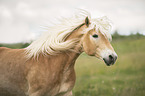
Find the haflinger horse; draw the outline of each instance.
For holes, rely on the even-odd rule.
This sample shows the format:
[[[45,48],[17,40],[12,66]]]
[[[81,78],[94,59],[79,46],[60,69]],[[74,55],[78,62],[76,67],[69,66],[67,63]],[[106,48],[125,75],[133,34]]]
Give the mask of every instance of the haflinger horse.
[[[111,37],[110,33],[111,25],[109,20],[107,17],[103,17],[92,19],[87,15],[87,16],[84,15],[82,19],[80,17],[70,18],[62,20],[60,24],[53,26],[49,28],[49,32],[46,32],[35,41],[30,44],[27,48],[21,49],[13,49],[2,47],[0,49],[0,96],[72,96],[72,90],[74,86],[76,78],[75,73],[74,66],[76,60],[83,51],[90,56],[94,56],[98,58],[103,60],[109,66],[114,64],[117,58],[117,55],[114,50],[110,43]]]

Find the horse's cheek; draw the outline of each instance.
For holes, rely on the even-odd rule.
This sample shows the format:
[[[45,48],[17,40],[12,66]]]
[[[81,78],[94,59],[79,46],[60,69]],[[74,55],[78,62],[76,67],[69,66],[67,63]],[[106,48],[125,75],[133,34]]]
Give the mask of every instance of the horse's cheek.
[[[94,56],[96,52],[95,51],[96,47],[94,46],[90,40],[91,39],[87,39],[87,41],[83,43],[83,48],[85,53],[91,56]]]

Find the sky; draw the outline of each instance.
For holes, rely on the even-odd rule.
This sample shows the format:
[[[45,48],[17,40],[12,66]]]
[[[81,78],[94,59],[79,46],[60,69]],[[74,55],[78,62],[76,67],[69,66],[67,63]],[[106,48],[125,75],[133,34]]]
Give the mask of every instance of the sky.
[[[92,18],[97,18],[102,16],[106,16],[111,20],[113,24],[113,28],[111,32],[112,34],[116,29],[120,34],[124,35],[128,35],[132,33],[134,34],[137,32],[139,32],[145,35],[145,0],[0,0],[0,43],[13,43],[24,42],[28,42],[37,38],[43,32],[46,27],[47,26],[48,26],[53,22],[55,22],[56,18],[67,17],[74,14],[77,9],[82,9],[86,10],[90,12]]]

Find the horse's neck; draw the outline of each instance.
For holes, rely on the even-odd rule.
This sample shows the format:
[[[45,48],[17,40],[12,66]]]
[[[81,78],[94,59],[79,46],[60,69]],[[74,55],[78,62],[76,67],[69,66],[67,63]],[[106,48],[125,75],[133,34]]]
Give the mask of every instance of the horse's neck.
[[[60,53],[59,53],[56,55],[51,55],[45,56],[41,55],[39,56],[38,63],[40,63],[45,64],[43,66],[47,67],[45,68],[50,68],[50,66],[53,70],[57,70],[56,69],[60,71],[62,70],[66,71],[69,70],[69,69],[74,67],[74,64],[76,60],[79,56],[81,53],[71,52],[72,51],[68,51]]]
[[[83,24],[84,25],[83,23],[81,26],[80,24],[80,27],[76,29],[72,32],[73,33],[69,35],[66,39],[66,40],[70,40],[75,38],[79,38],[80,40],[79,42],[78,40],[78,44],[72,49],[75,51],[70,51],[66,50],[65,52],[60,53],[56,55],[51,55],[53,56],[49,55],[48,58],[48,62],[51,63],[53,66],[53,64],[57,64],[57,66],[60,66],[58,67],[63,66],[64,66],[65,69],[72,68],[74,67],[74,64],[79,55],[83,52],[82,50],[81,41],[82,33],[84,32],[82,32],[84,28]],[[50,62],[49,61],[50,59]]]
[[[62,59],[65,59],[63,60],[67,62],[66,63],[65,67],[66,69],[71,68],[73,68],[76,60],[83,51],[82,50],[81,42],[78,42],[78,45],[75,46],[73,50],[75,51],[70,51],[62,53],[62,55],[64,55],[59,57],[63,58]],[[67,58],[64,58],[62,57],[64,56],[65,57]]]
[[[57,60],[57,58],[59,62],[58,63],[57,62],[58,66],[63,66],[62,70],[63,69],[65,71],[67,71],[74,68],[74,65],[77,58],[79,57],[80,53],[72,52],[63,52],[65,53],[58,54],[58,55],[53,57],[54,60]]]
[[[71,52],[69,53],[65,53],[66,57],[67,56],[69,57],[64,59],[64,61],[66,61],[66,63],[64,67],[66,72],[68,70],[70,69],[68,68],[73,68],[75,63],[76,59],[79,57],[80,53]]]
[[[74,65],[74,64],[76,60],[83,51],[81,44],[82,46],[81,41],[81,39],[76,46],[75,46],[73,50],[75,51],[73,51],[65,52],[60,55],[66,55],[64,57],[67,56],[65,57],[67,58],[63,58],[63,57],[64,56],[59,56],[65,61],[66,61],[65,69],[67,69],[75,66]],[[85,24],[82,24],[78,27],[80,28],[75,29],[73,33],[69,36],[68,35],[68,39],[67,37],[66,40],[70,40],[76,38],[81,38],[82,36],[82,34],[81,34],[83,30],[84,29],[79,27],[81,27]]]

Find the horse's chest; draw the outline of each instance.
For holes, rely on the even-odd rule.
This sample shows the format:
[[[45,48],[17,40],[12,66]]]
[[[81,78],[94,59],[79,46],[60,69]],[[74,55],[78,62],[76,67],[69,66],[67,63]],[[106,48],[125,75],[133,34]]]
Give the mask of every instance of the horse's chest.
[[[61,83],[59,93],[62,93],[70,91],[72,88],[72,84],[68,82],[64,82],[66,83]]]
[[[59,84],[51,89],[51,92],[47,94],[49,95],[47,96],[49,96],[50,93],[51,95],[54,96],[59,96],[60,94],[63,95],[67,94],[68,93],[72,90],[73,86],[71,82],[61,82],[63,83]],[[66,95],[66,96],[67,96],[68,95]]]
[[[75,80],[74,75],[76,74],[72,74],[73,72],[70,73],[68,70],[68,72],[64,74],[60,84],[60,88],[59,93],[71,91],[69,90],[73,90],[72,89],[75,83]]]

